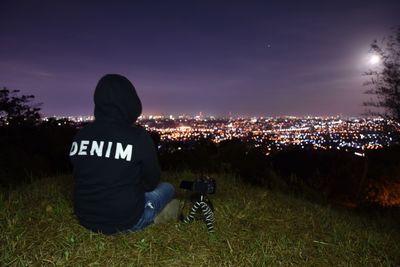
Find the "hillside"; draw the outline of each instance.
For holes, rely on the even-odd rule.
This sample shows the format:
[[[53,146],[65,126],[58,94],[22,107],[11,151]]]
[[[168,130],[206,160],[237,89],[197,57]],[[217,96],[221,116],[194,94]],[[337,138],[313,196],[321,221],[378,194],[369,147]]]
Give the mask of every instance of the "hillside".
[[[189,225],[179,223],[163,225],[153,225],[143,231],[125,235],[107,236],[91,233],[79,226],[72,215],[71,202],[71,194],[72,180],[71,176],[50,177],[36,181],[29,185],[21,186],[9,194],[2,193],[0,200],[0,265],[5,266],[145,266],[339,266],[391,266],[400,264],[400,234],[396,221],[376,216],[357,215],[354,211],[335,210],[282,194],[243,184],[229,175],[215,175],[218,184],[217,194],[211,196],[216,212],[216,233],[208,235],[205,224],[199,221]],[[195,175],[191,173],[164,173],[163,177],[177,185],[181,177],[194,180]]]

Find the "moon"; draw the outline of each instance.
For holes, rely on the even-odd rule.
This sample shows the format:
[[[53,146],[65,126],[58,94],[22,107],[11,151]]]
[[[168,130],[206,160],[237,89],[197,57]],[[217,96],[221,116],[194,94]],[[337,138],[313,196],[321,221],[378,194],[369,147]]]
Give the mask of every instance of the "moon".
[[[375,54],[370,57],[369,62],[371,65],[375,65],[379,63],[380,61],[381,60],[379,55]]]

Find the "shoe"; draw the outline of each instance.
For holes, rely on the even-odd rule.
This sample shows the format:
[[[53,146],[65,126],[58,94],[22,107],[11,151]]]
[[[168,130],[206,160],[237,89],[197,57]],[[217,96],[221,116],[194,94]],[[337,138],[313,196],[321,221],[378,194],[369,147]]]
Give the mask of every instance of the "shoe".
[[[181,201],[177,199],[174,199],[169,202],[159,214],[155,217],[154,222],[156,224],[164,223],[172,221],[178,221],[179,218],[181,214]]]

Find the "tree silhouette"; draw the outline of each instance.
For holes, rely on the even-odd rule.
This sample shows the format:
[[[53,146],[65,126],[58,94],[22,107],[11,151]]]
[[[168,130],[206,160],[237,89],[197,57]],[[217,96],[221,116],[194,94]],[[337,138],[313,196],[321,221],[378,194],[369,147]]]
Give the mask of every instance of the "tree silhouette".
[[[393,34],[384,39],[380,42],[374,40],[371,45],[371,53],[377,58],[379,58],[380,64],[376,64],[375,68],[364,73],[365,76],[369,77],[369,81],[364,84],[370,88],[364,92],[372,97],[362,104],[367,108],[366,114],[373,115],[378,115],[388,119],[392,119],[400,122],[400,26],[393,30]]]
[[[32,104],[31,102],[35,97],[32,95],[18,95],[19,90],[11,90],[5,87],[0,90],[0,126],[6,126],[4,125],[14,126],[18,126],[30,124],[35,124],[41,117],[39,112],[41,104]]]

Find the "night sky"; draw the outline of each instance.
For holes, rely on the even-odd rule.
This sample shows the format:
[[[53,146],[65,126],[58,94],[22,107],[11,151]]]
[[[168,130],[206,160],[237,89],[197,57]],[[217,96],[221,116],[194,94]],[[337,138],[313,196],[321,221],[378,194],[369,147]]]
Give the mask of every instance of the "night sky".
[[[357,116],[363,112],[362,102],[365,98],[362,73],[369,68],[369,46],[373,39],[380,39],[389,34],[390,28],[400,24],[400,1],[154,1],[15,1],[0,2],[0,86],[20,90],[25,94],[34,94],[38,102],[43,102],[42,110],[45,115],[89,115],[93,113],[93,91],[99,78],[106,73],[117,73],[127,76],[135,86],[144,106],[144,114],[196,114],[201,111],[206,115],[222,116],[227,114],[252,116],[295,115],[332,115]]]

